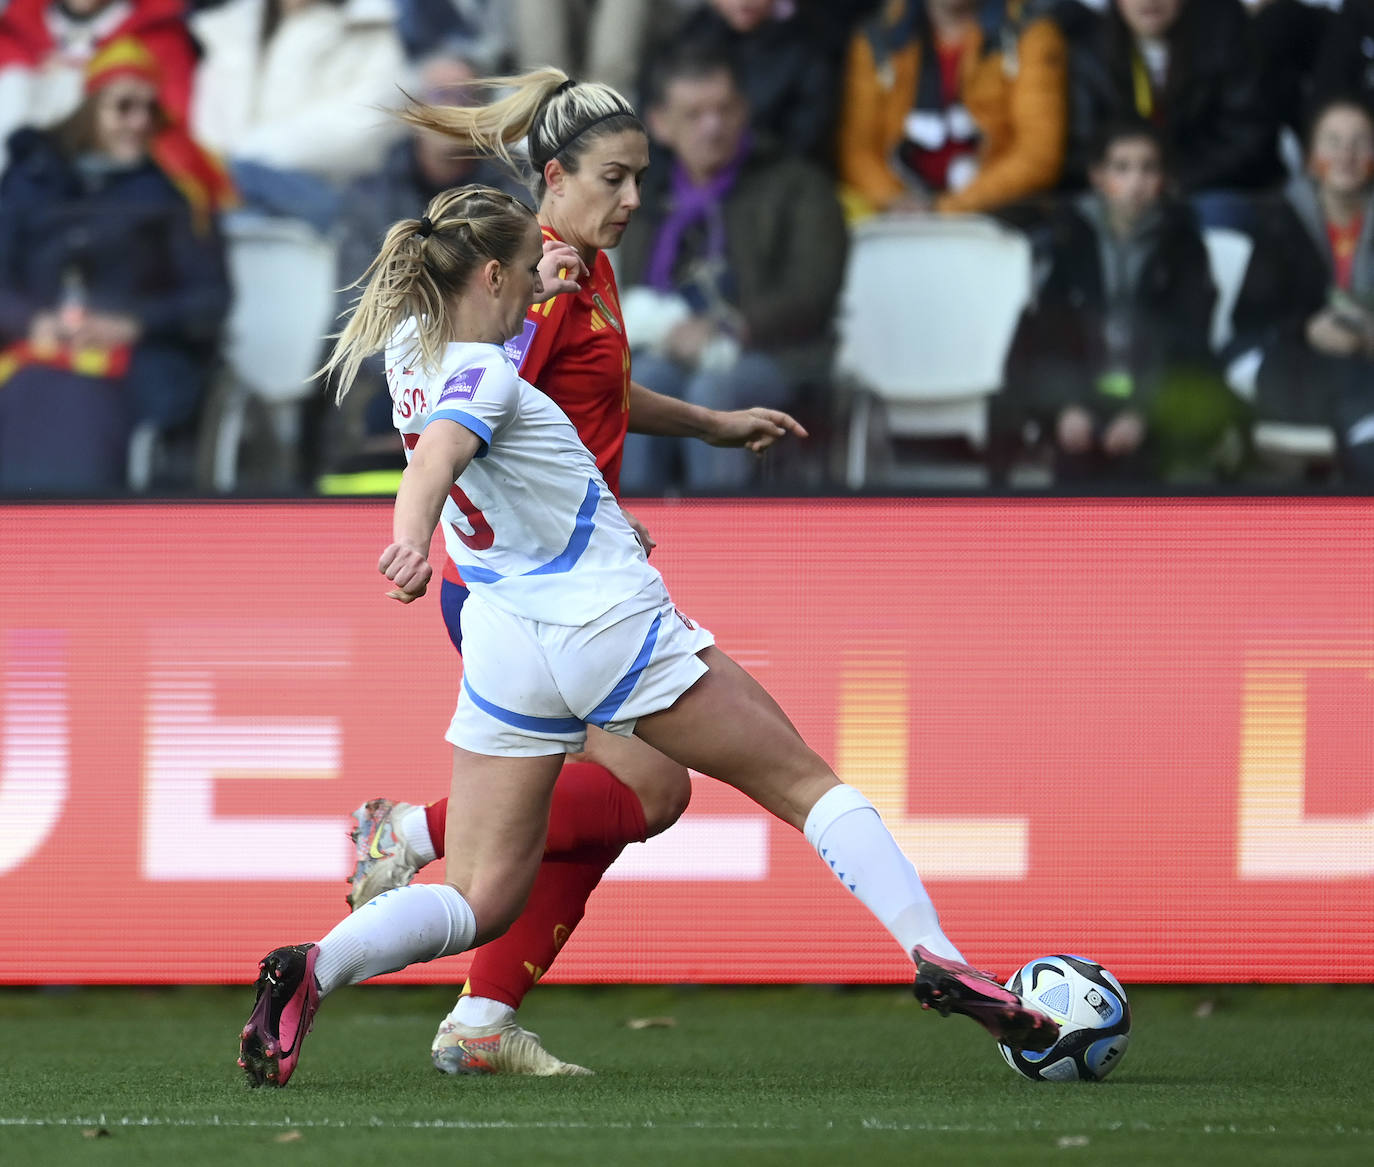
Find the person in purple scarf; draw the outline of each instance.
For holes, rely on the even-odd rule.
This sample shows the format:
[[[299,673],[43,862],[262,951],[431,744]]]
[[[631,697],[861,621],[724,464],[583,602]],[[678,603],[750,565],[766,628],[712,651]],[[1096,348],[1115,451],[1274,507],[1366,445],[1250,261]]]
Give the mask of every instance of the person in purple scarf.
[[[665,62],[650,100],[647,125],[666,158],[649,172],[640,210],[625,232],[617,263],[636,379],[662,392],[712,409],[732,409],[744,401],[789,409],[801,388],[823,382],[832,354],[832,325],[848,243],[842,212],[831,179],[821,169],[750,129],[748,106],[730,61],[706,45],[689,45]],[[623,480],[627,494],[659,494],[676,490],[727,493],[744,489],[754,468],[746,461],[698,442],[631,435],[626,441]]]

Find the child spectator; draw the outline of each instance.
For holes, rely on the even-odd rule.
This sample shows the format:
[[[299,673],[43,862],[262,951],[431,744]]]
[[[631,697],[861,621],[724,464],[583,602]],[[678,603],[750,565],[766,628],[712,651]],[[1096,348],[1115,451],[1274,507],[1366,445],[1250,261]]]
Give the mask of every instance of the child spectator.
[[[1091,191],[1062,207],[1046,231],[1041,282],[1034,302],[1023,317],[1008,358],[1006,399],[996,404],[994,433],[1013,442],[1027,419],[1049,438],[1059,481],[1128,480],[1201,476],[1234,464],[1241,448],[1238,406],[1217,375],[1209,347],[1209,326],[1215,295],[1205,248],[1189,207],[1166,199],[1162,145],[1157,130],[1143,122],[1131,122],[1106,130],[1090,167]]]
[[[0,144],[21,126],[47,128],[72,113],[82,100],[85,68],[97,51],[117,39],[133,35],[149,48],[160,65],[162,107],[174,118],[185,120],[198,51],[187,27],[183,0],[11,0],[0,8]],[[6,162],[0,151],[0,169]]]
[[[1374,482],[1374,121],[1357,100],[1336,98],[1317,110],[1309,137],[1306,174],[1292,178],[1284,192],[1263,207],[1255,230],[1255,248],[1233,315],[1235,338],[1231,348],[1231,370],[1246,369],[1255,378],[1258,419],[1331,426],[1336,432],[1341,465],[1348,480],[1366,487]]]
[[[193,423],[206,386],[229,293],[214,214],[230,192],[223,174],[160,106],[161,73],[150,49],[130,37],[107,44],[88,64],[85,99],[71,116],[52,130],[20,130],[11,138],[9,164],[0,187],[0,487],[77,493],[118,489],[124,484],[128,435],[140,420],[168,430]]]
[[[846,76],[839,149],[840,175],[863,211],[924,212],[990,212],[1052,188],[1058,182],[1063,161],[1067,113],[1067,49],[1060,28],[1048,19],[1023,20],[1020,3],[979,4],[978,0],[895,0],[858,30],[852,39]]]

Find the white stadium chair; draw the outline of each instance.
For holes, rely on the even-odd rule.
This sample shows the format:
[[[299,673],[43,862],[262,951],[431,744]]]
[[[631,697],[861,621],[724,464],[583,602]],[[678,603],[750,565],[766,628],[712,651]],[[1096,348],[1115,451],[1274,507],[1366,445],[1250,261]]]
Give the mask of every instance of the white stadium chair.
[[[1002,387],[1005,358],[1022,311],[1031,295],[1032,259],[1029,239],[987,217],[870,218],[855,227],[840,307],[836,377],[853,389],[847,445],[846,481],[851,489],[861,488],[867,480],[869,431],[875,404],[881,402],[891,437],[963,437],[978,450],[985,446],[988,398]]]
[[[1331,427],[1277,422],[1262,422],[1254,425],[1253,440],[1257,451],[1272,461],[1290,460],[1301,464],[1333,462],[1336,454],[1336,433]]]
[[[212,440],[211,482],[217,492],[231,492],[237,484],[239,454],[248,408],[254,401],[265,408],[278,448],[289,462],[301,435],[301,404],[311,393],[323,391],[310,377],[320,362],[324,337],[332,330],[336,298],[336,244],[299,220],[238,215],[227,218],[225,228],[233,303],[227,323],[224,347],[227,374]]]
[[[1232,334],[1232,314],[1245,277],[1253,247],[1252,239],[1243,232],[1234,229],[1210,227],[1203,230],[1203,239],[1208,255],[1210,269],[1217,293],[1210,331],[1211,348],[1217,353],[1230,341]]]

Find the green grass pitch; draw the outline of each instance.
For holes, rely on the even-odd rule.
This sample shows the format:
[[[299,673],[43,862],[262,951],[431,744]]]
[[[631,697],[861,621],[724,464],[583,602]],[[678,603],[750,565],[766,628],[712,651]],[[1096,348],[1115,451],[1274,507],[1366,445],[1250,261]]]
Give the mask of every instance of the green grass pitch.
[[[898,989],[543,988],[527,1001],[524,1018],[554,1052],[599,1069],[590,1079],[448,1079],[432,1070],[426,1053],[435,1025],[450,1003],[449,992],[383,987],[344,991],[326,1002],[294,1079],[284,1090],[247,1090],[235,1063],[237,1031],[250,1009],[250,989],[0,991],[0,1164],[214,1164],[514,1164],[782,1165],[1092,1164],[1374,1165],[1374,987],[1135,987],[1133,1045],[1117,1073],[1101,1084],[1037,1085],[1014,1076],[981,1031],[965,1018],[939,1019]],[[671,1017],[671,1027],[629,1028],[633,1017]]]

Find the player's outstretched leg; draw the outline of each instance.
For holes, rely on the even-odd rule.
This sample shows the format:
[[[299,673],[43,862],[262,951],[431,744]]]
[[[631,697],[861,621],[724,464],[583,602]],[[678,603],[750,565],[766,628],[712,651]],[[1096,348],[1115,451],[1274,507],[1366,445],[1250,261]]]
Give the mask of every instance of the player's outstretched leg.
[[[942,1016],[958,1013],[969,1017],[981,1025],[998,1041],[1014,1049],[1038,1051],[1050,1048],[1058,1039],[1059,1027],[1050,1017],[1027,1006],[1017,994],[1001,985],[995,978],[959,961],[940,956],[918,944],[911,954],[918,967],[913,992],[924,1008],[937,1010]]]
[[[1051,1018],[1027,1007],[1018,996],[968,965],[942,930],[936,910],[912,862],[902,852],[873,805],[859,790],[840,782],[827,764],[809,748],[764,688],[714,646],[698,654],[709,670],[668,709],[639,718],[635,732],[672,759],[735,786],[782,820],[798,828],[846,889],[858,898],[918,965],[916,992],[921,1001],[944,1013],[958,1011],[976,1020],[997,1039],[1028,1049],[1047,1048],[1058,1036]]]
[[[279,947],[260,960],[254,1009],[241,1034],[239,1064],[244,1070],[250,1086],[284,1086],[294,1072],[304,1038],[310,1032],[320,999],[319,988],[314,975],[319,949],[316,944]]]

